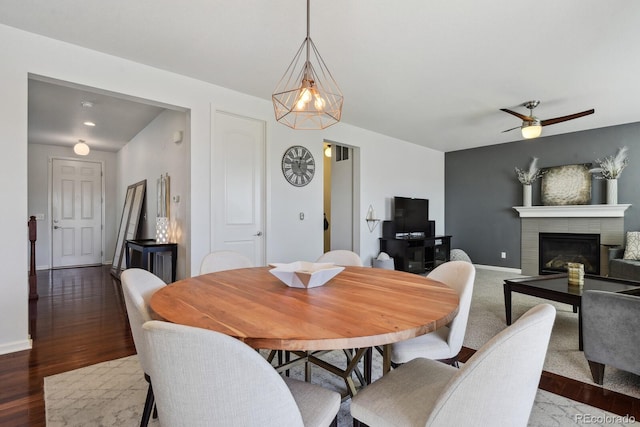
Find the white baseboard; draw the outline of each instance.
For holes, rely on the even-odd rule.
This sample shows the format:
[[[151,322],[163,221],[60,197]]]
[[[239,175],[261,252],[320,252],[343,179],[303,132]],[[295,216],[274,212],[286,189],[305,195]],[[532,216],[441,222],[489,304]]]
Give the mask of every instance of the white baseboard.
[[[36,266],[36,270],[38,271],[43,270],[47,270],[51,269],[51,266],[47,264],[48,265],[42,265]],[[103,260],[102,265],[111,265],[112,263],[112,261],[104,261]]]
[[[487,265],[474,264],[475,267],[479,269],[484,269],[498,271],[507,272],[517,274],[522,274],[522,269],[504,267]]]
[[[0,344],[0,355],[21,351],[26,350],[30,350],[32,347],[32,339],[26,339],[28,340],[9,342],[11,343]]]

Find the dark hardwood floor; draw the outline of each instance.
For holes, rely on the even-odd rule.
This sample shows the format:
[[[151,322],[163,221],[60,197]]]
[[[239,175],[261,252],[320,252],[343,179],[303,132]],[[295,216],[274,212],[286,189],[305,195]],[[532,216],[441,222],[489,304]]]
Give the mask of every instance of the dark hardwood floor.
[[[43,383],[44,377],[105,361],[119,358],[134,354],[135,349],[130,333],[119,282],[110,275],[109,266],[42,271],[37,273],[39,300],[30,304],[30,330],[34,345],[31,350],[0,356],[0,426],[45,426]]]
[[[45,426],[43,383],[44,377],[105,361],[135,354],[135,348],[130,334],[119,282],[110,275],[108,266],[44,271],[38,273],[38,287],[39,299],[31,305],[31,331],[34,349],[0,356],[0,426]],[[640,399],[636,399],[546,372],[541,379],[541,388],[620,415],[632,415],[640,420]],[[460,358],[466,361],[474,351],[464,348]]]

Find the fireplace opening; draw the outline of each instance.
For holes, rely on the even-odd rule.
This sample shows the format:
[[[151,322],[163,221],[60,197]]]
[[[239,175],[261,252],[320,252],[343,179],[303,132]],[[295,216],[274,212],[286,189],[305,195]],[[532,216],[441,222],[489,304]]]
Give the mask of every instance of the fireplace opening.
[[[539,233],[539,274],[550,274],[567,271],[567,263],[571,262],[584,264],[585,274],[600,275],[600,234],[570,233]]]

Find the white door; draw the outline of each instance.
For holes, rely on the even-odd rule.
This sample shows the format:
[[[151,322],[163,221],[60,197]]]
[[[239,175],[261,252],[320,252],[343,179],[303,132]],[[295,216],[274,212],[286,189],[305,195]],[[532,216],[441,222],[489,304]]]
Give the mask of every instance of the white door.
[[[52,240],[52,268],[102,264],[102,167],[100,163],[74,160],[52,159],[52,192],[51,196]]]
[[[212,250],[233,250],[244,254],[258,266],[265,265],[264,207],[265,153],[265,137],[266,123],[262,121],[217,111],[214,115],[213,123],[212,166],[212,206],[211,211],[213,216],[212,233]]]

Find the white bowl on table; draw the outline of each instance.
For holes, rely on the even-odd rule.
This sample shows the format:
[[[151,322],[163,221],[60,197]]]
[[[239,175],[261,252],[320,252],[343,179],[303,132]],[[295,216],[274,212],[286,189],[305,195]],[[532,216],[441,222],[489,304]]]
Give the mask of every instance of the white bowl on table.
[[[344,267],[336,265],[332,263],[315,263],[303,261],[299,261],[291,263],[272,263],[271,266],[276,267],[268,271],[288,286],[296,288],[310,288],[322,286],[342,271],[344,270]]]

